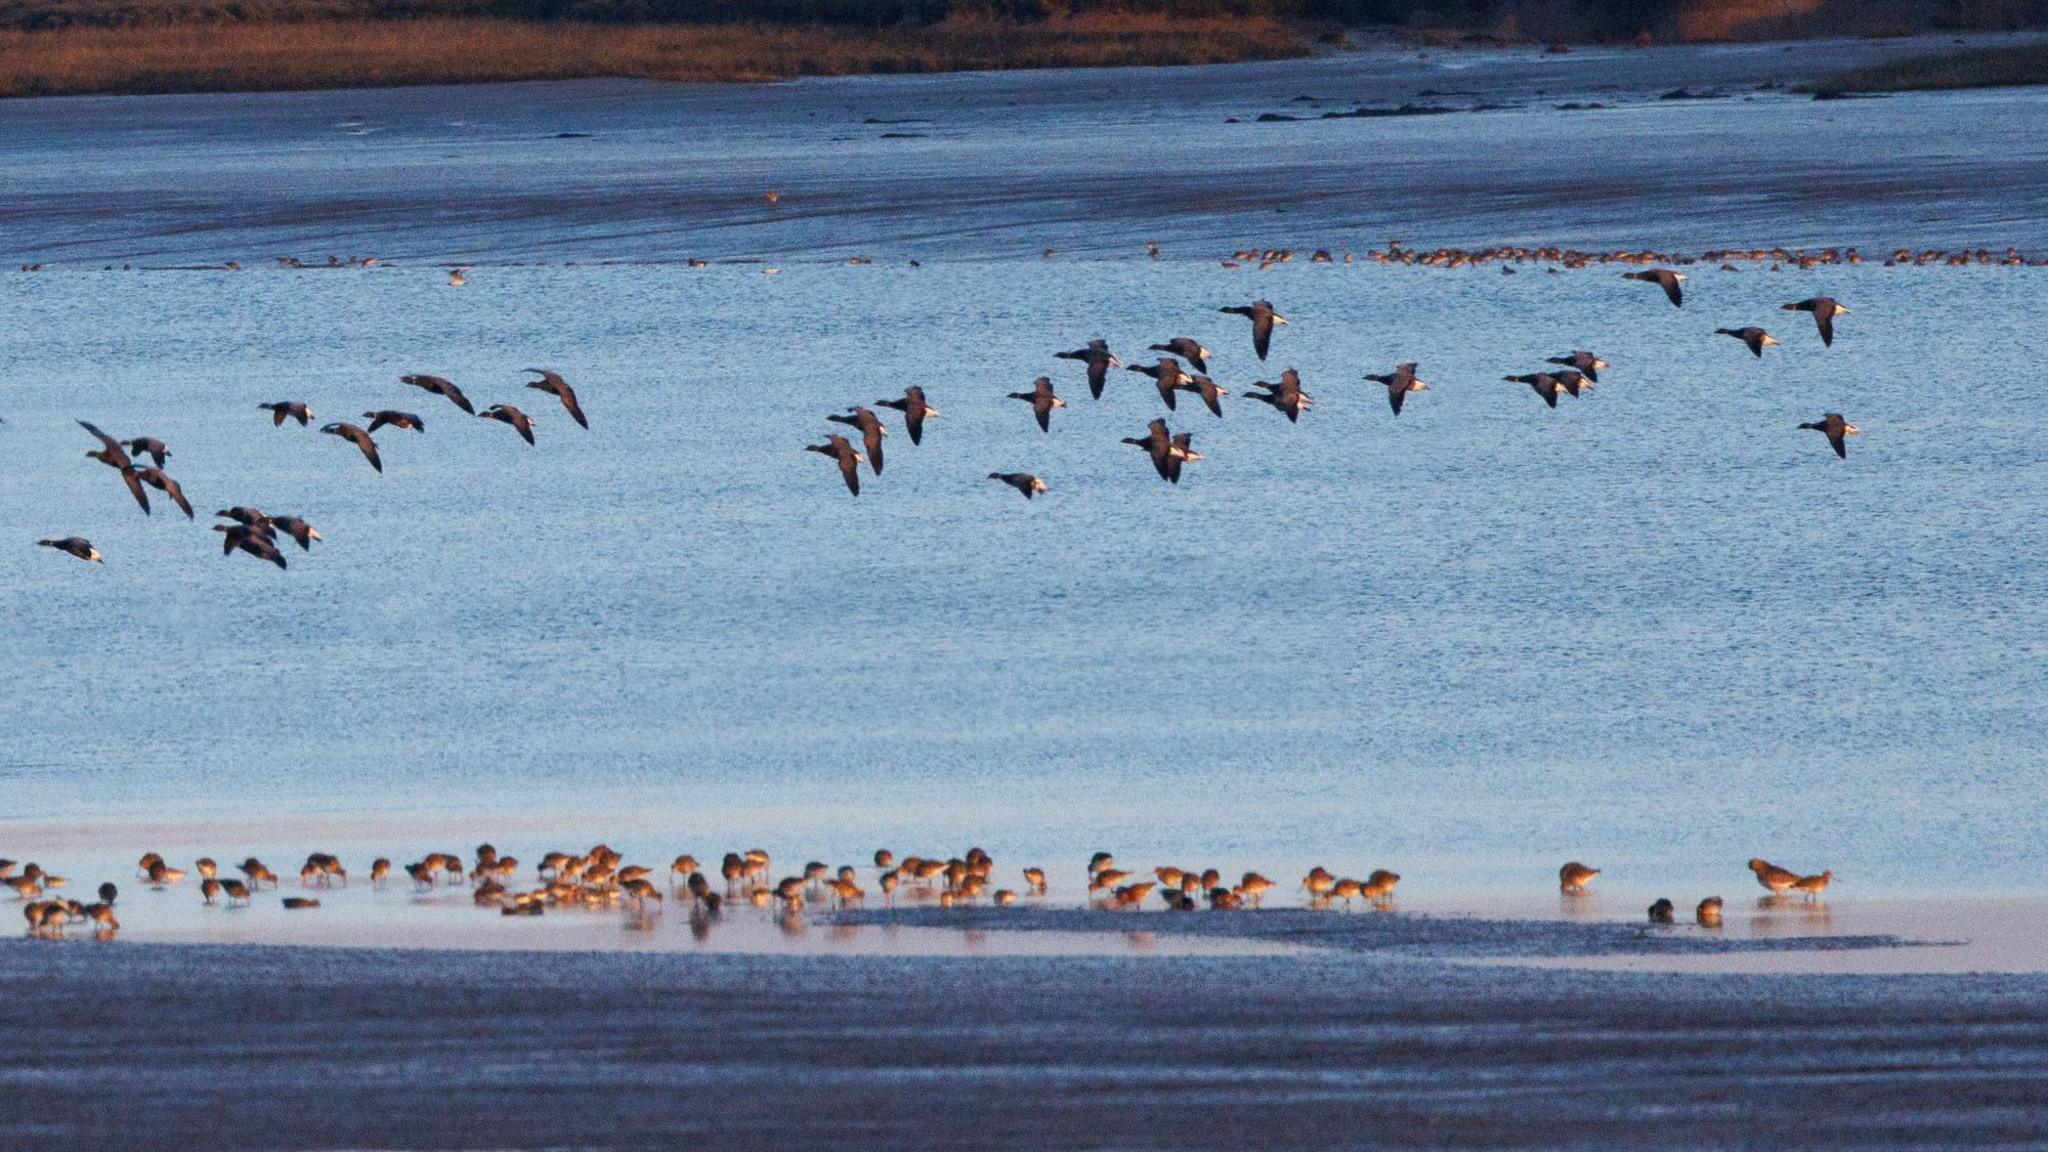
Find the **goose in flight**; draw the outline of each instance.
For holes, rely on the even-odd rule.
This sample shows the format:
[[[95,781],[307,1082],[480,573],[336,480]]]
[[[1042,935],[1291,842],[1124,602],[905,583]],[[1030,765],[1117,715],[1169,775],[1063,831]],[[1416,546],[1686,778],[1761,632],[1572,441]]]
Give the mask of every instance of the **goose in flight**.
[[[1080,361],[1087,365],[1087,378],[1092,397],[1099,400],[1103,393],[1109,368],[1123,368],[1122,361],[1110,352],[1104,339],[1093,339],[1085,348],[1055,354],[1056,358]]]
[[[1290,321],[1275,310],[1269,300],[1260,299],[1249,305],[1221,307],[1220,312],[1243,316],[1251,320],[1254,350],[1259,360],[1264,361],[1267,357],[1274,325],[1286,325]]]
[[[530,368],[523,371],[539,375],[541,379],[527,383],[526,387],[548,393],[557,397],[571,417],[578,425],[587,430],[589,425],[574,391],[561,375],[551,370]]]
[[[937,418],[941,413],[929,405],[924,391],[920,386],[912,385],[906,387],[902,398],[877,400],[877,405],[902,412],[913,445],[920,445],[924,422],[927,418]]]
[[[344,422],[334,422],[323,426],[320,432],[342,438],[355,445],[376,471],[381,474],[382,470],[381,460],[375,443],[368,433],[355,424]]]

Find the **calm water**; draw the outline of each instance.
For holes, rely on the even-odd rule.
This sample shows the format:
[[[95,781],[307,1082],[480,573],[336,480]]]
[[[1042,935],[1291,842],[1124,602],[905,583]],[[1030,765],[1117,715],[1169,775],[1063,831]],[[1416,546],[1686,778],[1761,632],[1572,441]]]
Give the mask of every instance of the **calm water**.
[[[2048,350],[2048,269],[1695,270],[1685,309],[1605,268],[1558,275],[1293,264],[1262,273],[1214,266],[1233,239],[1368,249],[1397,229],[1419,242],[1516,236],[1669,243],[2040,241],[2048,163],[2012,126],[2040,118],[2040,90],[1820,106],[1782,96],[1700,103],[1649,100],[1668,77],[1771,75],[1750,51],[1576,59],[1575,81],[1626,108],[1260,126],[1268,151],[1215,137],[1221,113],[1284,107],[1285,94],[1400,96],[1330,62],[1179,74],[1114,118],[1102,77],[930,79],[705,91],[595,86],[177,100],[9,102],[8,250],[74,264],[0,283],[0,787],[0,855],[125,861],[141,850],[402,855],[494,838],[527,854],[607,838],[639,859],[763,844],[783,858],[862,859],[877,846],[1059,864],[1106,845],[1132,861],[1400,869],[1415,893],[1540,886],[1566,856],[1602,863],[1616,884],[1739,886],[1750,854],[1836,871],[1851,898],[1962,883],[1999,892],[2048,889],[2043,639],[2048,456],[2038,374]],[[1059,352],[1100,334],[1129,361],[1166,336],[1200,337],[1228,389],[1295,364],[1320,403],[1298,426],[1233,396],[1219,422],[1190,400],[1173,419],[1209,457],[1171,489],[1121,439],[1159,412],[1150,380],[1124,372],[1099,403]],[[812,443],[826,413],[916,383],[942,411],[920,448],[891,436],[886,473],[851,500]],[[165,439],[202,520],[140,516],[72,420]],[[1651,185],[1586,175],[1530,200],[1521,176],[1486,162],[1527,131],[1581,133],[1590,152],[1665,172]],[[235,503],[306,515],[328,538],[284,573],[219,551],[203,513]],[[901,142],[928,163],[897,164],[875,139],[820,151],[804,135],[914,111],[942,91],[987,131]],[[427,434],[383,431],[384,476],[337,439],[270,423],[255,404],[287,397],[335,420],[384,406],[421,412]],[[280,250],[457,254],[482,248],[538,263],[482,265],[458,291],[428,264],[294,274],[266,264]],[[1097,137],[1196,157],[1181,196],[1132,177],[1062,180],[1060,162]],[[1615,363],[1599,390],[1554,412],[1501,376],[1581,346]],[[419,370],[536,413],[539,447],[395,381]],[[440,124],[491,102],[518,130],[451,146],[454,129],[354,133],[381,114]],[[1241,320],[1213,310],[1265,294],[1294,318],[1262,369]],[[571,264],[640,250],[765,253],[781,267]],[[1396,421],[1362,373],[1417,358],[1433,385]],[[582,392],[592,432],[519,384],[528,364],[560,367]],[[1825,290],[1850,304],[1833,350],[1777,305]],[[1043,436],[1009,393],[1044,372],[1073,401]],[[730,124],[773,121],[792,92],[834,112],[764,143]],[[1762,191],[1702,191],[1672,173],[1748,160]],[[1845,463],[1797,424],[1833,409],[1864,427]],[[240,257],[250,271],[98,271],[99,261]],[[1865,134],[1943,140],[1947,161],[1903,166]],[[1750,322],[1785,339],[1760,362],[1712,328]],[[75,532],[104,549],[102,569],[30,545]],[[1053,490],[1029,505],[984,473],[1035,470]],[[530,129],[569,106],[597,138],[559,141]],[[589,146],[606,162],[527,167],[535,149]],[[1300,237],[1251,230],[1275,206],[1310,213]],[[781,185],[797,214],[767,220],[758,190]],[[978,199],[942,180],[980,154]],[[1463,166],[1463,188],[1423,197],[1440,165]],[[1041,261],[1042,242],[1115,258]],[[1838,159],[1892,185],[1833,180]],[[1274,181],[1330,164],[1315,188]],[[1394,184],[1410,199],[1356,208]],[[871,268],[821,258],[857,247]]]

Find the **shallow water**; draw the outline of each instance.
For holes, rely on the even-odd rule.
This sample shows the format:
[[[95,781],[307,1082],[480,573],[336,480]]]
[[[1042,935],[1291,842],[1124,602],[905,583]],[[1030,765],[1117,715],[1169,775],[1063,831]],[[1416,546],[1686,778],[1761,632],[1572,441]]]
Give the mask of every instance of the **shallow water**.
[[[642,863],[760,844],[784,861],[988,848],[1005,868],[1072,865],[1106,846],[1133,864],[1403,872],[1405,895],[1547,891],[1563,858],[1587,859],[1628,890],[1741,889],[1749,855],[1836,873],[1850,899],[1935,891],[2041,892],[2045,883],[2042,521],[2048,483],[2037,370],[2048,348],[2042,268],[1693,269],[1684,310],[1606,267],[1552,275],[1328,265],[1225,270],[1212,259],[1252,235],[1246,203],[1299,210],[1300,240],[1367,250],[1395,226],[1439,222],[1424,240],[1583,237],[1599,243],[2047,241],[2048,160],[2010,129],[2039,117],[2039,89],[1816,105],[1769,90],[1722,101],[1656,101],[1660,85],[1785,80],[1779,49],[1408,59],[1373,53],[1241,70],[884,80],[709,90],[616,84],[6,104],[10,236],[69,264],[0,285],[0,565],[0,853],[75,872],[140,855],[412,857],[496,839],[532,854],[608,840]],[[1219,422],[1190,400],[1172,418],[1208,456],[1172,489],[1125,445],[1161,407],[1148,379],[1124,372],[1097,403],[1059,352],[1100,334],[1132,362],[1152,340],[1199,336],[1230,390],[1295,364],[1320,403],[1297,427],[1235,396]],[[917,383],[943,412],[921,448],[891,436],[886,473],[850,500],[825,460],[802,452],[828,412]],[[1519,111],[1258,126],[1254,148],[1216,137],[1221,115],[1451,89],[1524,98]],[[1574,134],[1594,153],[1685,179],[1548,181],[1536,215],[1501,156],[1511,116]],[[72,420],[166,439],[202,522],[139,515]],[[219,552],[202,514],[234,503],[308,516],[328,538],[284,573]],[[942,94],[975,125],[920,167],[868,143],[810,147],[840,119],[908,118]],[[1219,194],[1057,178],[1073,149],[1141,139],[1182,156]],[[256,403],[291,397],[333,420],[388,405],[422,413],[427,434],[383,431],[384,476],[338,439],[271,425]],[[492,253],[459,291],[429,264],[291,273],[268,259],[301,243],[353,252]],[[1615,363],[1595,392],[1552,411],[1502,376],[1582,346]],[[539,447],[395,381],[419,370],[536,413]],[[1366,200],[1398,184],[1444,215],[1366,212],[1272,175],[1292,166]],[[1260,366],[1240,320],[1213,309],[1263,295],[1295,318]],[[1397,421],[1361,375],[1409,358],[1433,384]],[[519,380],[531,363],[565,370],[594,419],[587,434]],[[1825,291],[1851,305],[1832,350],[1778,304]],[[1044,436],[1008,393],[1049,372],[1072,403]],[[775,253],[777,266],[568,263],[695,251]],[[249,271],[98,271],[99,260],[240,257]],[[1836,409],[1865,429],[1843,462],[1796,424]],[[454,151],[443,136],[479,108],[519,125]],[[1798,62],[1822,70],[1913,45],[1803,47]],[[1784,338],[1761,362],[1711,329],[1750,322]],[[1756,165],[1741,196],[1700,185],[1715,156]],[[76,532],[107,552],[101,569],[28,545]],[[1606,92],[1609,113],[1556,113],[1537,90]],[[1950,160],[1901,167],[1886,144],[1939,135]],[[1029,505],[983,475],[1035,470],[1052,491]],[[563,141],[534,127],[569,107],[603,131]],[[1407,174],[1339,132],[1416,145]],[[611,159],[535,168],[534,149],[589,145]],[[1882,196],[1840,174],[1853,157],[1886,173]],[[729,215],[669,211],[716,184]],[[991,184],[968,199],[945,175],[969,161]],[[809,186],[752,157],[763,147],[811,174]],[[1432,164],[1468,172],[1466,192],[1443,188]],[[1043,261],[1042,241],[1104,258]],[[1099,190],[1054,211],[1045,190]],[[352,152],[307,143],[332,127]]]
[[[168,839],[226,858],[243,845],[399,855],[524,835],[536,850],[607,840],[650,862],[760,843],[785,860],[986,847],[1006,866],[1070,863],[1108,846],[1134,862],[1401,870],[1418,889],[1552,884],[1559,859],[1587,858],[1620,883],[1735,885],[1750,854],[1838,872],[1847,891],[2039,890],[2044,858],[2041,527],[2048,477],[2035,375],[2048,323],[2037,269],[1697,272],[1683,311],[1607,268],[1557,275],[1292,265],[1262,273],[1143,261],[894,267],[481,269],[458,291],[431,268],[308,273],[64,273],[9,278],[0,517],[1,646],[0,751],[10,857],[53,856],[74,823],[127,859]],[[1222,421],[1185,405],[1172,419],[1209,455],[1174,489],[1120,443],[1160,409],[1148,380],[1126,372],[1097,403],[1057,352],[1100,332],[1128,355],[1168,333],[1202,337],[1227,388],[1294,363],[1321,404],[1297,426],[1233,397]],[[219,551],[203,523],[140,515],[71,421],[82,416],[121,434],[158,434],[202,513],[237,502],[307,515],[328,538],[284,573]],[[825,412],[918,382],[943,411],[920,448],[892,436],[886,474],[849,499],[828,462],[800,451]],[[423,413],[427,434],[384,432],[384,476],[336,439],[269,423],[257,402],[305,398],[325,420],[391,404]],[[1501,375],[1586,346],[1615,363],[1595,393],[1552,411]],[[539,447],[395,381],[427,369],[537,412]],[[581,388],[595,428],[586,434],[515,385],[529,363],[561,366]],[[1214,307],[1266,294],[1294,317],[1262,373],[1239,321]],[[1433,383],[1397,421],[1359,372],[1416,357]],[[1852,303],[1833,350],[1775,305],[1825,289]],[[1075,399],[1045,436],[1006,393],[1043,371]],[[1796,423],[1839,409],[1865,428],[1844,462]],[[1711,327],[1757,319],[1786,338],[1760,362]],[[994,468],[1039,471],[1053,490],[1032,504],[981,476]],[[27,543],[75,531],[109,555],[92,568]]]

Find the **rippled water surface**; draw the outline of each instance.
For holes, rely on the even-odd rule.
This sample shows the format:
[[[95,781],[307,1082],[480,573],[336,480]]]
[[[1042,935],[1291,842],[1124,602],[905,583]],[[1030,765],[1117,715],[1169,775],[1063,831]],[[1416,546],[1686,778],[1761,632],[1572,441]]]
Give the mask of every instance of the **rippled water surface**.
[[[161,161],[171,174],[109,217],[89,190],[63,234],[96,260],[202,246],[122,238],[148,211],[212,220],[202,247],[245,272],[58,268],[0,281],[0,854],[27,857],[183,844],[229,857],[239,844],[402,854],[496,838],[562,848],[606,838],[645,859],[764,843],[781,858],[862,859],[877,846],[1065,863],[1107,846],[1140,862],[1399,868],[1415,890],[1540,884],[1564,857],[1595,859],[1628,884],[1732,883],[1751,854],[1837,871],[1844,892],[2043,888],[2048,451],[2039,372],[2048,352],[2048,269],[1695,267],[1682,311],[1608,267],[1556,274],[1293,263],[1262,272],[1216,266],[1217,224],[1180,201],[1120,224],[1114,257],[1039,259],[1040,230],[871,249],[874,266],[838,264],[831,212],[779,233],[775,267],[570,264],[616,253],[595,200],[542,211],[561,258],[476,267],[461,290],[428,263],[291,273],[265,220],[200,204],[177,171],[246,162],[240,127],[207,153],[111,133],[95,163]],[[1126,445],[1162,407],[1148,379],[1122,372],[1099,403],[1059,352],[1101,334],[1129,361],[1156,339],[1199,337],[1231,391],[1294,364],[1319,402],[1297,427],[1234,395],[1217,421],[1189,398],[1171,418],[1206,455],[1174,489]],[[915,384],[943,411],[918,448],[899,429],[857,501],[807,444],[828,412]],[[202,519],[140,515],[72,420],[165,439]],[[220,550],[204,514],[235,503],[307,516],[327,538],[283,573]],[[337,439],[269,423],[258,402],[303,398],[327,421],[386,406],[421,412],[426,434],[383,430],[383,476]],[[2040,93],[1859,103],[1910,132],[1949,133],[1968,110],[1988,151]],[[1597,390],[1554,411],[1502,376],[1582,346],[1613,361]],[[538,446],[396,382],[421,370],[536,413]],[[1695,245],[1772,238],[1775,219],[1729,199],[1683,221]],[[582,390],[591,432],[517,384],[526,365],[557,366]],[[1361,374],[1412,358],[1432,385],[1397,420]],[[1264,295],[1294,318],[1259,365],[1242,320],[1214,311]],[[1825,291],[1851,306],[1832,350],[1778,304]],[[1045,372],[1071,401],[1042,435],[1010,393]],[[1546,232],[1614,234],[1591,195],[1546,206]],[[44,155],[14,205],[32,216],[62,201],[62,162]],[[1843,240],[1898,234],[1889,201],[1836,211]],[[1830,410],[1863,427],[1844,462],[1796,424]],[[1474,118],[1431,117],[1385,130],[1471,149]],[[1316,235],[1364,253],[1386,224],[1336,214]],[[1760,361],[1712,329],[1752,322],[1784,339]],[[84,534],[107,555],[93,568],[31,543]],[[1033,470],[1052,490],[1029,504],[984,474]],[[1924,170],[1917,178],[2031,213],[2025,202]],[[317,238],[347,246],[375,224],[323,218]],[[1736,137],[1692,135],[1661,145],[1734,156]],[[2042,165],[2019,147],[1998,171],[2033,180]],[[848,244],[877,241],[865,209],[848,217]],[[742,173],[749,203],[774,172]],[[1773,95],[1788,117],[1821,107]]]

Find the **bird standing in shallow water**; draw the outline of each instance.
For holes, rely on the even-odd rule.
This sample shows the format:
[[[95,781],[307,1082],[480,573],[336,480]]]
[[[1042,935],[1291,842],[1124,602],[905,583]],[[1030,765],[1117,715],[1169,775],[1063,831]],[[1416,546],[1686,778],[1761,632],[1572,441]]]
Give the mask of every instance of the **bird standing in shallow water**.
[[[1288,325],[1289,319],[1275,311],[1269,300],[1259,299],[1249,305],[1220,307],[1219,312],[1243,316],[1251,320],[1254,349],[1258,359],[1262,362],[1267,359],[1272,332],[1275,325]]]
[[[860,486],[858,466],[863,460],[862,456],[843,435],[832,434],[827,436],[826,443],[806,446],[804,450],[835,458],[844,481],[851,494],[857,497],[860,492]]]
[[[1817,329],[1823,340],[1824,346],[1831,347],[1833,338],[1833,320],[1836,316],[1847,314],[1849,310],[1829,296],[1818,296],[1810,299],[1782,305],[1780,310],[1808,312],[1812,314]]]
[[[1687,279],[1687,275],[1667,269],[1658,268],[1641,271],[1624,272],[1623,276],[1628,279],[1656,284],[1660,286],[1674,306],[1682,306],[1683,293],[1682,282]]]
[[[825,417],[828,421],[855,427],[861,432],[867,461],[875,475],[879,476],[884,468],[883,439],[889,432],[877,415],[869,409],[861,406],[854,406],[849,409],[847,414],[832,414]]]
[[[1580,893],[1585,891],[1587,885],[1600,874],[1601,870],[1587,866],[1577,861],[1571,861],[1562,866],[1559,873],[1560,887],[1563,892]]]
[[[1103,393],[1109,368],[1123,368],[1123,363],[1109,351],[1105,340],[1097,338],[1082,349],[1054,354],[1056,358],[1083,361],[1087,366],[1087,378],[1092,397],[1099,400]]]
[[[1053,409],[1066,407],[1066,402],[1057,395],[1049,377],[1042,376],[1035,379],[1031,391],[1009,393],[1008,398],[1026,401],[1031,403],[1035,418],[1042,431],[1049,432],[1050,415]]]
[[[1669,898],[1660,898],[1651,905],[1648,911],[1648,918],[1652,923],[1661,924],[1672,924],[1675,920],[1675,907]]]
[[[1722,924],[1723,899],[1718,896],[1711,896],[1702,900],[1696,908],[1696,922],[1704,927],[1718,927]]]
[[[1760,327],[1748,326],[1739,329],[1717,328],[1714,334],[1725,335],[1741,340],[1752,352],[1755,357],[1761,358],[1765,347],[1777,345],[1779,342]]]
[[[1860,434],[1860,428],[1848,423],[1840,413],[1826,413],[1820,422],[1807,422],[1799,425],[1799,429],[1820,431],[1825,434],[1832,448],[1838,457],[1846,459],[1846,437]]]
[[[1809,898],[1816,897],[1825,892],[1832,880],[1832,870],[1824,870],[1821,874],[1801,877],[1792,885],[1797,890],[1806,894]]]
[[[1782,893],[1789,890],[1799,882],[1800,878],[1798,874],[1772,864],[1760,858],[1752,858],[1747,865],[1755,875],[1760,885],[1774,893]]]

